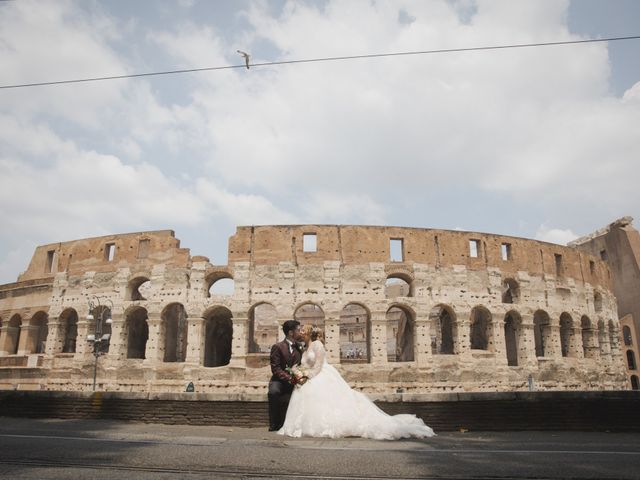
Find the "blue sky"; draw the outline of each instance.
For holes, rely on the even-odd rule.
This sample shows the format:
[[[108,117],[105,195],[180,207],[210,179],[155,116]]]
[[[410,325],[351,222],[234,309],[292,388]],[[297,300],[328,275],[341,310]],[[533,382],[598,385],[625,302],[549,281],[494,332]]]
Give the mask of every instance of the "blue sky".
[[[171,228],[193,254],[207,255],[215,263],[226,263],[227,241],[237,225],[293,223],[379,224],[492,232],[562,243],[595,230],[624,215],[639,216],[640,92],[640,40],[582,45],[402,57],[231,70],[0,91],[0,282],[11,282],[25,269],[36,245],[116,233]],[[3,85],[174,69],[240,64],[237,48],[251,53],[254,62],[376,53],[640,35],[640,1],[542,0],[324,1],[320,2],[159,0],[155,2],[18,0],[0,3],[0,58]]]

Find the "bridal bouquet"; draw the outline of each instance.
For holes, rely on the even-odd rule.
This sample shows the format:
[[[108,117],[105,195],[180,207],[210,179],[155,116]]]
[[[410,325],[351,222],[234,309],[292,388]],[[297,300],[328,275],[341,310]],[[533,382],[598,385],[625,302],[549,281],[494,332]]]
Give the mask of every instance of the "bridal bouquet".
[[[305,370],[300,366],[295,366],[291,367],[286,367],[287,374],[288,372],[291,377],[290,383],[293,385],[300,386],[304,384],[308,380],[308,376]]]

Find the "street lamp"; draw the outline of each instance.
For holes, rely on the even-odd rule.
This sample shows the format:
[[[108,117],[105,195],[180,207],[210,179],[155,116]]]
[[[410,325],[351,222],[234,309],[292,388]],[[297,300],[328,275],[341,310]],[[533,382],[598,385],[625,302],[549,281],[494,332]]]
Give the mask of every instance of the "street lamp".
[[[108,344],[111,334],[102,332],[103,324],[109,325],[112,324],[111,312],[113,309],[113,302],[108,299],[104,299],[102,304],[97,295],[87,299],[89,307],[89,312],[87,316],[87,321],[95,321],[95,325],[94,334],[87,335],[87,341],[92,343],[94,359],[93,386],[93,392],[96,388],[96,382],[98,358],[102,353],[102,345]],[[110,308],[99,308],[102,307],[107,307],[108,303]],[[94,318],[94,311],[96,314]]]

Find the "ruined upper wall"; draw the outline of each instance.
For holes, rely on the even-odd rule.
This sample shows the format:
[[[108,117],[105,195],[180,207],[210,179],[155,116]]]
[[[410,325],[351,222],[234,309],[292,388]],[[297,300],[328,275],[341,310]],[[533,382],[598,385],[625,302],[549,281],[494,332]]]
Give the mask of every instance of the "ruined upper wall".
[[[53,277],[56,273],[65,271],[72,275],[81,275],[87,271],[103,272],[116,270],[126,266],[142,266],[158,264],[164,264],[178,266],[188,266],[190,261],[189,250],[180,248],[180,241],[176,239],[173,230],[154,231],[104,236],[51,244],[37,247],[27,270],[19,276],[18,282]]]
[[[613,222],[606,227],[584,237],[580,238],[569,244],[583,251],[601,257],[610,267],[614,274],[613,291],[618,301],[618,312],[621,317],[628,314],[632,315],[637,327],[640,328],[640,234],[632,225],[633,218],[627,216]]]
[[[556,264],[556,254],[561,256],[561,277],[608,288],[612,285],[608,265],[597,257],[573,248],[534,240],[483,233],[396,227],[303,225],[290,226],[240,226],[229,242],[229,263],[240,262],[249,262],[255,265],[276,264],[280,262],[290,262],[296,265],[317,264],[327,261],[334,261],[349,265],[366,264],[372,262],[406,264],[418,263],[442,267],[464,265],[471,270],[498,268],[505,274],[515,274],[518,270],[534,274],[557,275]],[[392,240],[402,240],[402,261],[392,262],[390,242]],[[303,238],[304,234],[315,234],[317,246],[316,252],[303,252]],[[477,241],[478,248],[477,257],[471,257],[469,242],[473,240]],[[502,258],[502,244],[509,246],[510,257],[507,261]]]

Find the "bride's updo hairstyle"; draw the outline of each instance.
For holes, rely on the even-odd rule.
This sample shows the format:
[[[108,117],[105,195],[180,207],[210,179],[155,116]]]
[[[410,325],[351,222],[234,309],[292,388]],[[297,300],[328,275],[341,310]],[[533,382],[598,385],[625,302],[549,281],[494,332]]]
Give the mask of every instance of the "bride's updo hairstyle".
[[[310,335],[311,341],[320,340],[323,344],[325,339],[324,335],[324,331],[321,328],[314,326],[311,329]]]

